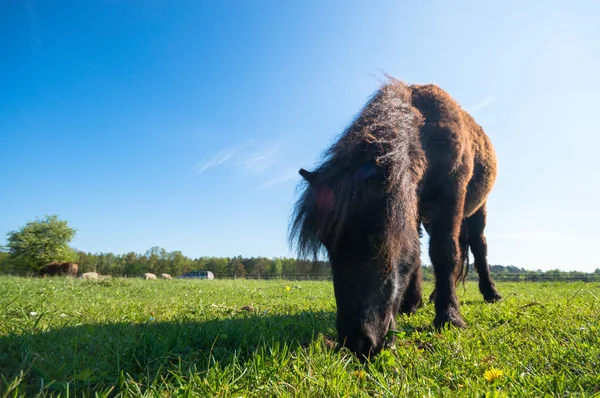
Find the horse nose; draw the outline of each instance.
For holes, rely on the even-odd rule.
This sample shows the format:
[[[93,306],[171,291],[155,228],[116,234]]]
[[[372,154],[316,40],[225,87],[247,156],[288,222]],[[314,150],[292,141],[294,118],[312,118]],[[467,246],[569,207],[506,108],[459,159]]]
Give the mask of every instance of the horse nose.
[[[378,347],[378,343],[376,338],[374,334],[370,333],[361,333],[346,337],[344,346],[346,347],[360,357],[368,357],[374,355],[379,351]]]

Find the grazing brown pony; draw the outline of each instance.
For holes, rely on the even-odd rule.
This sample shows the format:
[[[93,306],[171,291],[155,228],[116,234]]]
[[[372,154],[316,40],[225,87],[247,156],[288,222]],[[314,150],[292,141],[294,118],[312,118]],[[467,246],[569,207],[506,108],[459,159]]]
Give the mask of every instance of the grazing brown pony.
[[[325,154],[322,162],[312,173],[303,169],[299,171],[308,184],[296,205],[290,227],[290,241],[295,244],[301,257],[317,257],[324,249],[328,255],[332,269],[337,311],[336,325],[340,342],[360,356],[375,355],[382,349],[389,328],[394,328],[396,313],[414,313],[422,302],[420,259],[420,223],[424,225],[430,237],[429,253],[435,274],[435,290],[432,298],[435,303],[435,328],[448,324],[464,327],[456,292],[456,284],[464,269],[466,250],[471,247],[479,277],[479,287],[486,301],[493,302],[500,298],[489,273],[484,232],[486,220],[486,200],[495,181],[497,169],[496,158],[492,145],[482,129],[446,92],[434,85],[407,85],[391,78],[374,95],[353,122]]]
[[[78,264],[69,262],[53,262],[48,264],[41,268],[37,275],[41,276],[76,276],[78,272]]]

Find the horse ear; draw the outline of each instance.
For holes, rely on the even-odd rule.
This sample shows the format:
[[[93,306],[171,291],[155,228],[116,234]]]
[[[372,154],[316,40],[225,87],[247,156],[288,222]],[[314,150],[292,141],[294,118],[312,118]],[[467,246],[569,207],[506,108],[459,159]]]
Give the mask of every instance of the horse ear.
[[[318,173],[316,172],[310,172],[302,168],[299,170],[299,174],[310,184],[312,184],[315,180],[318,175]]]

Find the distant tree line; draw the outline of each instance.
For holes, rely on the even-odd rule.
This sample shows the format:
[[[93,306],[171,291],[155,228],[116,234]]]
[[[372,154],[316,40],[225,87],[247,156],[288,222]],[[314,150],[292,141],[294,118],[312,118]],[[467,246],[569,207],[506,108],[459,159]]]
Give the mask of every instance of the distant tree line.
[[[147,272],[157,274],[168,273],[175,277],[192,271],[205,270],[210,271],[218,278],[254,278],[258,279],[281,278],[302,278],[327,279],[331,277],[330,264],[326,261],[311,261],[292,258],[242,257],[203,257],[193,258],[185,256],[181,251],[168,251],[159,247],[153,247],[142,254],[131,252],[124,254],[102,253],[92,253],[76,250],[74,261],[79,264],[80,273],[92,271],[105,275],[128,277],[138,277]],[[600,280],[600,268],[596,269],[593,274],[575,271],[562,271],[557,269],[548,271],[528,270],[511,265],[491,265],[490,270],[496,280],[514,281],[559,280],[572,279],[583,280],[590,277]],[[35,270],[27,266],[17,264],[6,250],[0,250],[0,273],[22,275],[32,274]],[[433,266],[423,265],[422,270],[424,280],[433,281]],[[477,280],[477,274],[471,263],[467,280]]]
[[[0,273],[6,274],[27,275],[37,272],[42,266],[53,261],[78,263],[80,273],[94,271],[104,275],[131,277],[138,277],[148,272],[156,274],[168,273],[175,277],[183,275],[191,271],[209,270],[218,278],[331,278],[330,264],[326,261],[310,261],[291,258],[241,257],[207,257],[191,258],[186,256],[180,251],[169,252],[159,247],[152,247],[143,254],[131,252],[125,254],[99,253],[94,254],[75,250],[69,246],[77,231],[54,215],[45,217],[28,223],[19,230],[9,232],[7,248],[0,246]],[[531,271],[511,265],[490,265],[491,273],[496,280],[591,280],[600,280],[600,267],[592,274],[556,270],[546,271]],[[425,264],[422,268],[424,280],[433,280],[433,268]],[[471,264],[467,280],[477,279],[477,275]]]
[[[79,251],[78,268],[83,272],[92,271],[115,276],[139,276],[147,272],[157,274],[168,273],[174,276],[180,276],[192,271],[204,270],[210,271],[218,278],[276,278],[285,276],[290,277],[298,275],[312,276],[316,277],[329,275],[329,268],[328,263],[299,260],[292,258],[242,257],[207,257],[191,258],[183,255],[181,251],[168,252],[164,248],[153,247],[142,254],[132,252],[122,255],[117,255],[110,253],[91,254]]]
[[[529,270],[511,265],[506,266],[502,265],[490,265],[490,271],[494,280],[499,281],[546,281],[575,280],[600,281],[600,268],[596,268],[593,273],[587,273],[579,271],[565,271],[557,269],[543,271],[539,269],[537,270]],[[478,280],[478,276],[473,264],[470,264],[468,274],[466,280]],[[433,272],[432,267],[426,267],[431,273],[429,278],[433,278]]]
[[[83,251],[76,251],[75,262],[79,264],[79,273],[94,271],[104,275],[131,277],[138,277],[147,272],[156,274],[167,273],[173,276],[180,276],[192,271],[205,270],[210,271],[218,278],[268,278],[291,277],[298,275],[305,277],[330,277],[329,263],[322,261],[316,262],[291,258],[244,257],[240,256],[232,257],[207,257],[191,258],[186,256],[180,251],[169,252],[159,247],[153,247],[142,254],[131,252],[124,254],[102,253],[87,253]],[[8,252],[0,252],[0,273],[7,273],[25,275],[35,271],[30,267],[19,265],[12,261]]]

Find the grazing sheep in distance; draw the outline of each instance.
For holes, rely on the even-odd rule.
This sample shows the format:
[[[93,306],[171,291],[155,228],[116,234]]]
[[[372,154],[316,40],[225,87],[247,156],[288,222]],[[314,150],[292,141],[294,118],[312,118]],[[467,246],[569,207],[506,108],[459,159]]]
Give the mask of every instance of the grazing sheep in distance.
[[[170,274],[163,273],[162,275],[161,273],[161,278],[167,280],[172,280],[172,278]]]
[[[91,280],[98,280],[99,276],[100,275],[96,272],[86,272],[88,273],[83,273],[81,276],[82,279]]]
[[[143,275],[143,279],[148,280],[153,280],[157,279],[156,275],[151,273],[146,273]]]
[[[38,273],[38,275],[43,277],[48,276],[55,276],[53,275],[62,276],[76,276],[78,272],[78,264],[69,262],[52,262],[42,267]]]

